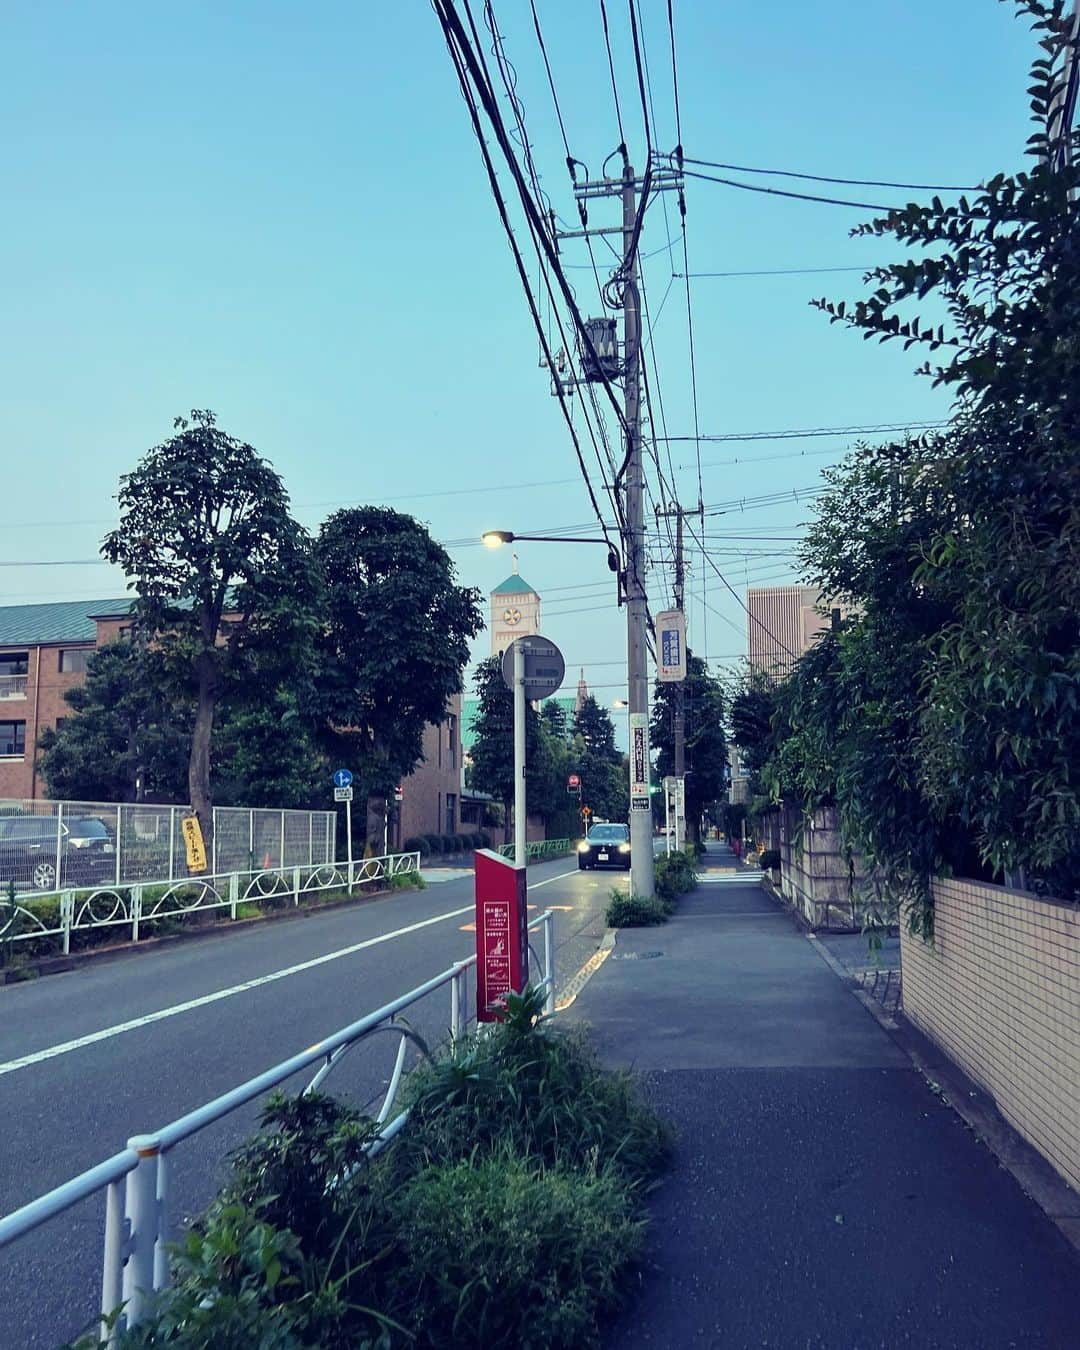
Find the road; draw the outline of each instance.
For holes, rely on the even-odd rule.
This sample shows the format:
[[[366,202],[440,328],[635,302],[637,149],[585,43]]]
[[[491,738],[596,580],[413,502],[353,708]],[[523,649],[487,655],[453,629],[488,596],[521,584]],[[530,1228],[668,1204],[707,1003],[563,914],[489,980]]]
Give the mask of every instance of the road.
[[[8,1212],[122,1148],[129,1135],[153,1130],[405,992],[472,952],[473,873],[461,870],[419,892],[402,892],[346,909],[221,934],[93,964],[30,984],[0,987],[0,1118],[3,1122],[0,1213]],[[98,1196],[0,1252],[0,1288],[4,1289],[0,1347],[54,1346],[93,1319],[99,1295],[104,1199]],[[530,906],[556,909],[556,980],[563,983],[593,954],[603,932],[603,909],[613,884],[626,885],[620,875],[578,872],[572,857],[529,868]],[[197,1212],[212,1195],[223,1174],[225,1154],[255,1127],[255,1106],[227,1118],[176,1150],[174,1219]],[[362,1105],[372,1101],[388,1077],[397,1041],[387,1036],[349,1053],[326,1086]],[[449,990],[434,994],[408,1018],[421,1033],[439,1039],[449,1024]]]

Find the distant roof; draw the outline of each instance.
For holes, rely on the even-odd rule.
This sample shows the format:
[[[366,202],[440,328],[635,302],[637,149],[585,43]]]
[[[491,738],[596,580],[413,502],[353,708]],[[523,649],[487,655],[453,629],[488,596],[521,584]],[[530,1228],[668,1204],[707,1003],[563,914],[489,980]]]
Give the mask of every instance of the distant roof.
[[[95,618],[125,616],[130,612],[132,596],[121,599],[113,599],[7,606],[0,606],[0,645],[94,641],[97,635]]]
[[[515,573],[509,576],[490,593],[493,595],[519,593],[538,594],[519,574]]]

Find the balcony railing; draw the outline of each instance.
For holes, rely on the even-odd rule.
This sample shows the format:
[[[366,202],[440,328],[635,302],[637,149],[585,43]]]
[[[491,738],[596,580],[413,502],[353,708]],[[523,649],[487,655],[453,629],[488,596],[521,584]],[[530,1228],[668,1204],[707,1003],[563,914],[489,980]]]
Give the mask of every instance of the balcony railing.
[[[0,675],[0,700],[7,699],[26,699],[28,675],[24,674],[18,675]]]

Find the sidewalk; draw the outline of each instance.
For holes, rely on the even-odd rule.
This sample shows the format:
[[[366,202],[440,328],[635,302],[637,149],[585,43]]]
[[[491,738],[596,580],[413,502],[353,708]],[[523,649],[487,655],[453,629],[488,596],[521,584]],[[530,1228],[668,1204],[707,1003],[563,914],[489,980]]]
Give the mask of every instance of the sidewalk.
[[[989,1350],[1019,1345],[1075,1349],[1080,1343],[1080,1259],[1058,1230],[911,1066],[911,1062],[758,884],[736,872],[730,851],[712,844],[702,884],[665,928],[620,931],[614,953],[579,996],[572,1013],[591,1024],[605,1062],[631,1065],[643,1074],[653,1104],[676,1126],[679,1138],[674,1165],[653,1202],[654,1224],[641,1287],[605,1344],[620,1347],[803,1350],[910,1346]]]

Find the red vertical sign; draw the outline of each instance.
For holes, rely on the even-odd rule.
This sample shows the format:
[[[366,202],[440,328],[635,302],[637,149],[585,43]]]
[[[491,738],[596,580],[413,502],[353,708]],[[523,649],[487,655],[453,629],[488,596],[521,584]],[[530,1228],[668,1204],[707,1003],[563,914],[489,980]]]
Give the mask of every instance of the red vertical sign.
[[[477,961],[477,1020],[481,1022],[498,1020],[500,1015],[497,1006],[511,990],[519,993],[528,982],[528,945],[526,889],[526,869],[489,850],[478,850],[475,855],[475,886]]]

